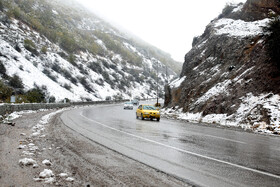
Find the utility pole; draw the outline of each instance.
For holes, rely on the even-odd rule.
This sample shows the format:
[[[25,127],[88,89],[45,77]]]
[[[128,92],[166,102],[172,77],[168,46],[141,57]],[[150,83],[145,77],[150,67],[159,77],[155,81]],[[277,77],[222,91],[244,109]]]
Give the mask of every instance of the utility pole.
[[[158,60],[157,63],[157,101],[156,105],[158,106],[159,105],[158,100]]]
[[[168,84],[168,69],[166,65],[166,80],[165,78],[166,84]]]

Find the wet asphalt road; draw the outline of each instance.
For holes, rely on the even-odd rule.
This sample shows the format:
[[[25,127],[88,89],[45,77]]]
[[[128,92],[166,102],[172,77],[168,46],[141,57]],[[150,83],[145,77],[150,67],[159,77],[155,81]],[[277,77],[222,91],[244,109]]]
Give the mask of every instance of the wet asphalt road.
[[[123,105],[100,105],[63,112],[61,118],[66,125],[91,140],[107,147],[129,157],[159,170],[175,176],[184,180],[188,183],[200,186],[280,186],[280,137],[261,135],[224,128],[219,128],[165,119],[162,118],[160,122],[147,120],[142,121],[135,116],[136,107],[132,110],[123,110]]]

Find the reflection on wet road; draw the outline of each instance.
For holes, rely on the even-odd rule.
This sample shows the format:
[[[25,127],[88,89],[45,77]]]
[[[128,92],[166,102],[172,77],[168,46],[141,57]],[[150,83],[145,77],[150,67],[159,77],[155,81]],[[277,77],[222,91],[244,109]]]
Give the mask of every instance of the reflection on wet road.
[[[224,128],[215,128],[204,125],[200,125],[165,119],[162,118],[160,122],[147,120],[137,120],[135,114],[136,107],[132,110],[124,110],[122,105],[102,105],[69,111],[62,114],[61,118],[67,126],[88,138],[120,153],[157,169],[185,180],[190,183],[202,186],[279,186],[280,178],[280,153],[279,149],[280,141],[278,137],[267,136],[231,130]]]

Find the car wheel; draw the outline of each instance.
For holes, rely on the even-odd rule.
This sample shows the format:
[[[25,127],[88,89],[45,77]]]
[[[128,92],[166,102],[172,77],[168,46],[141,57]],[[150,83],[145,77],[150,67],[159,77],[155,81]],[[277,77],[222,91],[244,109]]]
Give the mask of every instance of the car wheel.
[[[160,118],[157,118],[157,121],[160,121]]]
[[[141,114],[141,119],[144,120],[143,114]]]
[[[138,119],[137,112],[136,114],[136,119]]]

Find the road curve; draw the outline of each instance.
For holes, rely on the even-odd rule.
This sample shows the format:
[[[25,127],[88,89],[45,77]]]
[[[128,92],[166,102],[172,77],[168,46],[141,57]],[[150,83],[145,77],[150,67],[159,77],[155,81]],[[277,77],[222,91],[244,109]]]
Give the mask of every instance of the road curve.
[[[135,110],[123,110],[123,105],[99,105],[66,111],[62,114],[61,118],[65,125],[91,140],[140,162],[164,172],[177,177],[191,184],[202,186],[279,186],[280,180],[280,141],[279,137],[269,136],[237,131],[231,129],[211,127],[204,125],[200,125],[171,120],[163,119],[160,122],[147,120],[137,120],[135,114]]]

